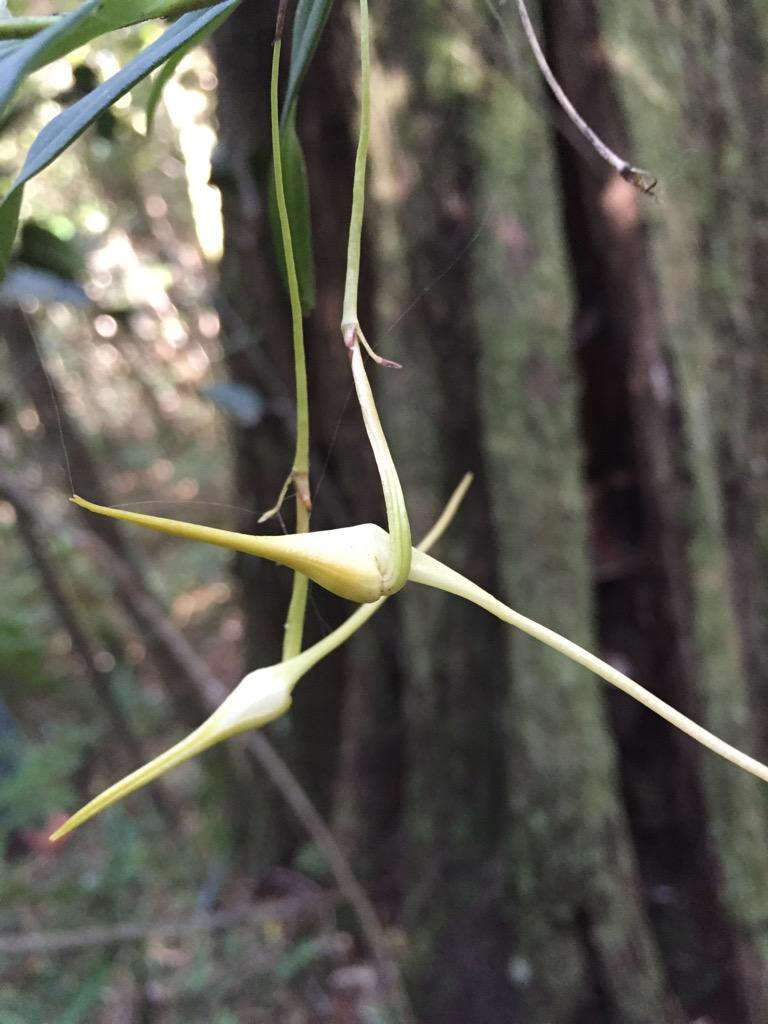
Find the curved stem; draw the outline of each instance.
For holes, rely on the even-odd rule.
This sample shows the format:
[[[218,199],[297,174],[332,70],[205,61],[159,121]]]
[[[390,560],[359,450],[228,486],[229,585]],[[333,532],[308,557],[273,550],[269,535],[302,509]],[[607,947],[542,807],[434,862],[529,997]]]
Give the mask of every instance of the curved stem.
[[[360,0],[361,95],[359,136],[355,162],[341,331],[350,356],[354,383],[366,430],[378,468],[385,502],[391,554],[391,563],[383,574],[386,594],[393,593],[402,588],[408,579],[411,555],[410,526],[401,485],[378,414],[360,350],[360,340],[370,352],[359,325],[358,300],[362,229],[365,201],[365,184],[370,132],[370,24],[367,0]]]
[[[413,557],[410,579],[469,600],[498,618],[562,654],[624,692],[675,727],[721,757],[764,781],[768,781],[768,767],[714,735],[609,664],[554,631],[515,611],[457,572],[418,550]]]
[[[556,99],[571,122],[598,154],[604,160],[627,181],[646,194],[653,195],[658,180],[649,172],[638,167],[633,166],[616,153],[603,141],[578,112],[553,73],[537,37],[524,0],[517,0],[518,11],[528,43],[541,72]],[[494,17],[501,22],[499,13],[490,0],[486,0]]]
[[[381,423],[365,368],[359,345],[355,343],[350,352],[352,374],[365,427],[378,469],[385,503],[392,558],[391,563],[384,575],[384,588],[386,593],[393,593],[402,588],[407,581],[410,568],[411,552],[411,533],[402,486]]]
[[[361,90],[359,135],[355,161],[352,201],[349,230],[345,286],[342,316],[342,332],[347,325],[358,325],[358,299],[362,228],[364,215],[366,170],[370,133],[370,26],[367,0],[360,0],[360,44],[361,66]]]
[[[278,88],[284,6],[280,6],[273,52],[270,97],[271,131],[276,201],[279,215],[291,310],[296,394],[296,446],[291,474],[296,492],[296,533],[308,533],[311,503],[309,488],[309,404],[301,304],[299,287],[295,264],[290,224],[287,209],[283,176],[278,104]],[[293,579],[292,593],[286,620],[282,654],[283,660],[293,657],[301,650],[308,592],[308,578],[295,571]]]

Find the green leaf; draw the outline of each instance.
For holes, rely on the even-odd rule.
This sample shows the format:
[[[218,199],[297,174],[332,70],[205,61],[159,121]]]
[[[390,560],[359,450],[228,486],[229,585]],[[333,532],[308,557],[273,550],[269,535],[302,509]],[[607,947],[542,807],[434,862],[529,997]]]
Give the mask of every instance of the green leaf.
[[[223,0],[212,7],[182,16],[158,39],[147,47],[115,75],[65,110],[44,127],[33,142],[21,171],[0,206],[0,281],[5,273],[17,227],[24,184],[47,166],[66,148],[106,109],[215,20],[220,20],[236,8],[240,0]]]
[[[192,40],[162,66],[152,82],[151,90],[146,103],[146,134],[150,135],[153,129],[155,113],[165,86],[172,78],[179,64],[184,57],[196,44],[196,40]]]
[[[20,43],[8,41],[0,50],[0,112],[13,96],[24,76],[78,48],[92,39],[109,32],[144,21],[174,15],[178,10],[180,0],[95,0],[88,0],[79,7],[61,17],[50,27]]]
[[[67,52],[69,41],[81,34],[88,23],[94,16],[99,6],[99,0],[89,0],[80,7],[59,19],[55,24],[20,44],[11,44],[10,48],[0,55],[0,111],[6,106],[14,94],[24,76],[44,64]]]
[[[281,124],[286,127],[291,117],[298,97],[298,92],[330,12],[333,0],[299,0],[293,22],[291,54],[289,73],[281,118]]]
[[[146,105],[146,131],[148,136],[152,131],[156,110],[165,86],[171,79],[183,58],[193,49],[207,38],[231,12],[227,11],[207,25],[160,68],[152,83],[151,90]]]
[[[291,118],[281,132],[281,148],[284,188],[302,309],[305,316],[313,309],[315,302],[315,280],[309,191],[307,171],[301,144],[295,126],[295,117]],[[273,171],[270,178],[268,198],[268,212],[277,265],[287,290],[287,277]]]
[[[10,191],[0,207],[0,282],[4,278],[16,234],[23,195],[23,187],[18,187]]]
[[[309,194],[306,166],[300,141],[296,129],[296,108],[299,90],[330,12],[333,0],[299,0],[293,22],[290,67],[281,115],[281,148],[285,194],[303,314],[307,315],[315,305],[315,278]],[[275,194],[274,177],[272,173],[269,186],[268,210],[277,263],[282,278],[287,289],[287,279],[281,232]]]

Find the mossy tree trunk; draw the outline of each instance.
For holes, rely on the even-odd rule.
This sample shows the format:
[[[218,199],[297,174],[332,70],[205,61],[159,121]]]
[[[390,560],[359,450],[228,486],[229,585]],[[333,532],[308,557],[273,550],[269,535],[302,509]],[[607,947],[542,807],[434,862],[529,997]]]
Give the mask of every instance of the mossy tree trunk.
[[[498,590],[496,532],[491,516],[478,377],[480,344],[475,321],[471,261],[460,258],[477,226],[476,191],[477,152],[470,136],[478,107],[473,96],[450,84],[433,90],[428,73],[434,58],[438,77],[444,69],[434,47],[427,4],[383,11],[378,24],[383,62],[377,82],[380,128],[390,126],[376,153],[375,186],[380,202],[378,221],[382,262],[379,349],[404,363],[404,370],[386,377],[384,411],[392,433],[416,535],[423,532],[466,470],[475,473],[474,483],[457,518],[439,548],[440,558],[464,568],[487,589]],[[421,1020],[465,1024],[505,1020],[511,991],[506,977],[505,932],[502,920],[502,871],[498,852],[503,830],[504,786],[504,743],[501,712],[507,673],[506,640],[503,627],[471,607],[440,594],[409,588],[403,595],[407,664],[404,703],[406,737],[404,919],[410,948],[409,975]],[[394,105],[404,77],[408,80],[409,101],[399,112]]]
[[[768,27],[761,5],[750,2],[732,5],[713,2],[674,4],[682,58],[686,129],[692,152],[699,156],[689,174],[698,196],[694,234],[701,256],[697,295],[711,358],[708,392],[714,419],[714,446],[742,658],[756,709],[764,707],[768,684],[768,531],[765,510],[768,499],[768,467],[763,456],[768,442],[768,358],[764,341],[768,322],[765,299],[768,287],[768,210],[764,184],[768,166],[768,150],[761,115],[768,98],[764,69],[768,55]],[[768,720],[763,714],[757,724],[764,753],[768,748]],[[705,47],[714,57],[702,63],[693,57]]]
[[[509,969],[527,1022],[586,1021],[636,1022],[679,1021],[682,1016],[668,989],[647,912],[617,777],[614,744],[604,707],[606,689],[586,673],[526,637],[511,634],[512,672],[505,713],[508,760],[508,805],[504,852],[508,919],[513,931]],[[494,508],[502,545],[502,582],[510,604],[594,649],[594,607],[587,540],[589,503],[583,488],[584,451],[578,432],[578,374],[567,320],[571,299],[558,220],[556,175],[549,150],[547,122],[501,75],[495,74],[491,106],[475,130],[483,141],[484,201],[489,237],[473,249],[478,284],[476,298],[483,340],[483,377]]]
[[[567,290],[561,265],[553,193],[541,172],[548,162],[546,133],[508,87],[489,77],[477,52],[454,59],[451,34],[427,5],[390,15],[379,86],[383,138],[377,173],[384,255],[381,344],[392,336],[385,353],[405,362],[404,375],[388,379],[386,408],[395,427],[414,518],[418,522],[465,468],[476,470],[478,480],[440,553],[484,585],[587,642],[591,605],[586,559],[573,374],[563,333]],[[553,655],[437,595],[405,594],[410,663],[406,705],[407,726],[408,932],[414,946],[412,978],[426,1021],[676,1021],[680,1019],[666,990],[647,922],[613,771],[612,748],[594,682]],[[495,85],[492,115],[486,101]]]
[[[763,694],[766,681],[764,471],[754,457],[765,437],[762,285],[764,212],[748,168],[766,165],[747,98],[760,94],[757,57],[708,85],[689,134],[712,163],[693,171],[713,192],[734,151],[748,153],[735,197],[718,193],[711,211],[690,207],[649,239],[642,196],[561,137],[549,148],[547,127],[469,44],[460,24],[478,22],[476,6],[427,3],[378,9],[380,57],[375,79],[374,138],[379,331],[374,329],[369,265],[363,317],[376,348],[406,364],[399,375],[374,368],[417,536],[467,468],[477,483],[439,553],[511,603],[607,656],[730,741],[755,750],[748,700]],[[390,603],[375,627],[302,683],[286,743],[302,777],[382,894],[402,894],[414,993],[424,1021],[655,1024],[706,1014],[721,1024],[768,1020],[763,961],[766,863],[762,792],[747,779],[551,653],[442,595],[410,590]],[[222,185],[226,230],[221,306],[232,375],[265,398],[265,417],[236,434],[240,502],[260,511],[271,503],[292,459],[292,385],[287,303],[275,273],[262,203],[269,158],[266,93],[273,10],[248,4],[218,34]],[[338,328],[356,113],[356,49],[347,5],[336,4],[302,100],[301,127],[310,169],[319,278],[318,307],[309,324],[315,499],[314,527],[382,517],[379,487],[352,399]],[[602,45],[594,0],[546,0],[541,6],[543,37],[566,89],[596,129],[632,160],[628,126]],[[669,19],[653,45],[697,53],[700,26],[720,40],[762,36],[756,9],[680,2],[648,11],[648,34]],[[276,657],[289,582],[281,572],[253,561],[241,563],[256,665]],[[700,234],[709,268],[698,281],[689,256],[671,266],[669,241],[681,219]],[[721,257],[751,222],[738,287],[723,285]],[[344,613],[339,601],[317,595],[319,614],[332,623]],[[692,315],[685,323],[668,312],[675,291],[678,286]],[[651,120],[632,97],[632,119],[648,136]],[[706,323],[706,345],[688,329]],[[732,417],[733,391],[747,397]]]
[[[755,750],[728,575],[727,512],[716,486],[717,471],[707,444],[701,442],[701,409],[693,400],[700,373],[714,370],[688,352],[671,349],[640,197],[624,182],[585,159],[560,138],[557,144],[566,237],[570,250],[577,305],[574,326],[582,388],[581,421],[586,450],[594,553],[594,580],[601,643],[605,652],[621,659],[665,697],[738,745]],[[622,779],[631,814],[641,868],[650,891],[673,893],[666,906],[653,907],[675,986],[691,1013],[707,1012],[726,1022],[767,1019],[764,950],[765,825],[759,786],[616,697],[611,706],[621,748]],[[593,127],[618,151],[631,154],[631,141],[600,38],[596,5],[582,0],[551,0],[543,5],[545,33],[555,69],[569,95]]]

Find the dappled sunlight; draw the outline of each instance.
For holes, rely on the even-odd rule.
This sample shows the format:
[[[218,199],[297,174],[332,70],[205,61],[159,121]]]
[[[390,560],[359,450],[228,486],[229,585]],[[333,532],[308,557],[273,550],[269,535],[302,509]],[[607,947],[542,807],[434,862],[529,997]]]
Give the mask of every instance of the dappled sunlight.
[[[190,89],[183,85],[184,71],[193,66],[209,90],[214,88],[216,80],[210,65],[205,66],[205,58],[199,53],[192,53],[181,62],[178,75],[166,87],[164,95],[166,109],[178,136],[179,145],[184,158],[188,192],[196,231],[203,254],[210,260],[217,260],[221,257],[223,241],[221,214],[221,197],[218,189],[209,185],[211,169],[211,155],[216,140],[213,130],[206,120],[210,112],[209,95],[199,89]]]

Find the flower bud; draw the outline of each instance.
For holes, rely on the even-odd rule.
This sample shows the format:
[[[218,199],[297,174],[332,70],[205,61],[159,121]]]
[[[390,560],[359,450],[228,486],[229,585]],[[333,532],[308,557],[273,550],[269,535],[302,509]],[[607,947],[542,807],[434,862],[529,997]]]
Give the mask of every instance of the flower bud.
[[[73,815],[51,835],[50,841],[56,841],[95,815],[179,764],[202,752],[214,744],[240,732],[263,725],[284,713],[290,706],[292,689],[301,674],[300,665],[295,660],[256,670],[246,675],[220,706],[203,724],[174,746],[113,785],[92,800]]]
[[[338,596],[360,603],[372,602],[400,587],[390,587],[392,552],[388,534],[381,528],[371,523],[331,530],[280,536],[262,536],[239,533],[96,505],[76,496],[70,499],[76,504],[96,513],[127,521],[179,537],[206,542],[266,558],[298,571]]]

